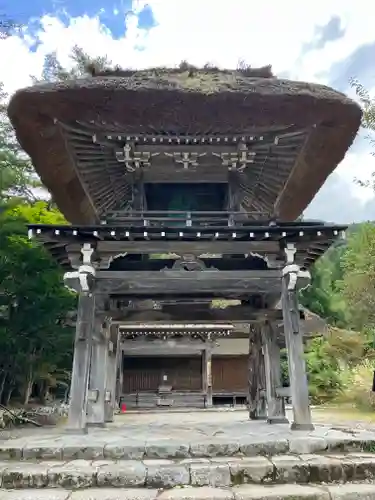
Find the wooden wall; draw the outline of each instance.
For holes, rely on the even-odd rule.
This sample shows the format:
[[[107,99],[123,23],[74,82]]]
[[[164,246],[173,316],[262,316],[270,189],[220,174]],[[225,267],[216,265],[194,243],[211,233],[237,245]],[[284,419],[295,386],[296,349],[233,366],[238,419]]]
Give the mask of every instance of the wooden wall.
[[[248,355],[239,355],[237,356],[213,356],[212,361],[212,383],[213,393],[218,392],[232,393],[235,392],[247,392],[248,382]]]
[[[156,391],[162,382],[162,378],[164,374],[168,377],[167,385],[172,385],[172,389],[176,391],[198,391],[202,389],[202,363],[200,357],[142,357],[138,356],[134,357],[124,356],[124,363],[123,386],[123,393],[126,394],[138,392],[152,392]]]
[[[202,391],[202,360],[200,356],[130,356],[124,356],[123,393],[128,394],[140,392],[156,392],[161,384],[164,373],[168,378],[168,383],[174,391]],[[214,393],[246,393],[248,382],[248,355],[234,355],[232,356],[212,356],[212,381]]]

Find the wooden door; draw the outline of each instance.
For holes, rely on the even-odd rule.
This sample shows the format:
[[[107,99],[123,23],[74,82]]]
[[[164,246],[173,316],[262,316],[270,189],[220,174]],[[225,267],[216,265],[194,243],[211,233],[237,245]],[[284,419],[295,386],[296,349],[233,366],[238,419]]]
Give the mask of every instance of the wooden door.
[[[224,392],[228,393],[239,392],[246,392],[248,384],[248,355],[240,355],[238,356],[214,356],[212,359],[212,376],[213,392]]]

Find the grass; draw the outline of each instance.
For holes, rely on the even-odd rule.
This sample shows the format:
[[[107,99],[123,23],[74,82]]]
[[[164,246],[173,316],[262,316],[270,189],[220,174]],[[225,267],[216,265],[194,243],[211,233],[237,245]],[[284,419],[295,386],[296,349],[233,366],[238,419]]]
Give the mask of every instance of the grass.
[[[337,405],[331,404],[313,408],[314,421],[321,422],[337,423],[346,421],[351,422],[356,421],[370,424],[375,423],[375,412],[373,411],[360,409],[350,404],[341,404]]]

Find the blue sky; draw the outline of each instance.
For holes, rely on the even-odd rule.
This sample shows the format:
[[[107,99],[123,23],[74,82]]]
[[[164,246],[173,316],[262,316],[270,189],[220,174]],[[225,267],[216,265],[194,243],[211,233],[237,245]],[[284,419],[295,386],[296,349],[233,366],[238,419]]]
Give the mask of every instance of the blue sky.
[[[24,31],[0,42],[0,78],[9,94],[30,83],[30,75],[40,76],[45,55],[55,50],[60,61],[69,68],[71,48],[76,44],[92,55],[106,55],[116,64],[129,68],[165,65],[175,66],[183,59],[197,65],[203,65],[208,62],[224,67],[236,67],[240,59],[254,66],[272,64],[274,72],[280,77],[322,83],[353,95],[348,80],[353,77],[358,78],[375,96],[375,3],[364,0],[317,0],[313,2],[302,2],[298,0],[258,2],[247,0],[232,0],[228,2],[215,0],[126,0],[111,2],[100,0],[0,0],[0,12],[25,25]],[[368,178],[375,169],[375,157],[371,156],[369,144],[359,137],[345,159],[328,181],[312,204],[309,215],[339,221],[369,218],[375,219],[375,201],[372,191],[357,187],[353,182],[354,177]]]
[[[36,33],[41,27],[40,19],[47,15],[57,16],[67,27],[71,18],[78,18],[85,15],[92,18],[97,17],[102,25],[110,30],[113,38],[117,39],[126,36],[126,19],[124,19],[124,13],[131,13],[133,9],[133,2],[130,0],[125,0],[114,2],[103,2],[103,0],[37,0],[30,2],[26,0],[3,0],[0,4],[0,12],[5,11],[9,17],[29,26],[30,31]],[[139,27],[143,29],[151,29],[156,23],[153,14],[152,8],[146,4],[140,10],[137,14]]]

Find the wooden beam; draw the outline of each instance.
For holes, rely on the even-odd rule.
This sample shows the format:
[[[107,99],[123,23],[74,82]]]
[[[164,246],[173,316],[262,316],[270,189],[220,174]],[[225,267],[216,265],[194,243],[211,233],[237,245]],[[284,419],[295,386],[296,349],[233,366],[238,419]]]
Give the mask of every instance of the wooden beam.
[[[165,254],[170,253],[181,254],[192,253],[196,255],[211,254],[239,254],[260,253],[280,253],[280,247],[279,242],[271,241],[238,241],[234,240],[230,241],[211,240],[181,241],[158,241],[151,239],[147,241],[115,241],[98,241],[97,246],[97,250],[99,254],[115,254],[125,253],[148,254]],[[75,243],[67,246],[67,252],[79,252],[81,247]]]
[[[195,323],[199,323],[204,322],[217,323],[227,322],[231,323],[244,322],[248,321],[253,322],[266,319],[279,320],[283,319],[281,310],[257,309],[246,306],[230,306],[224,309],[208,309],[204,310],[199,308],[189,307],[189,317],[194,319],[188,321]],[[128,321],[135,322],[164,322],[168,321],[186,323],[187,315],[186,307],[182,308],[175,308],[165,311],[158,311],[150,309],[146,310],[133,310],[129,309],[119,310],[113,310],[106,312],[111,316],[113,321],[120,322]]]
[[[106,279],[122,281],[134,280],[141,281],[158,282],[168,280],[179,279],[183,281],[189,281],[193,280],[202,281],[209,280],[215,282],[225,280],[235,281],[240,280],[254,281],[258,282],[267,279],[281,279],[283,271],[270,269],[266,270],[251,270],[229,271],[207,270],[192,271],[169,269],[160,271],[128,271],[102,270],[98,271],[96,275],[97,281],[106,280]]]
[[[193,271],[189,272],[185,271],[168,270],[166,271],[147,272],[137,271],[98,271],[96,275],[96,292],[100,294],[117,294],[135,296],[149,293],[160,295],[175,293],[193,296],[197,294],[208,293],[221,293],[223,297],[236,293],[244,294],[278,292],[281,287],[281,272],[277,270],[257,271]]]
[[[191,353],[200,354],[205,347],[205,343],[200,340],[191,340],[187,338],[177,340],[146,340],[143,338],[138,338],[135,340],[129,340],[121,336],[121,347],[125,356],[141,355],[145,353],[150,354],[150,348],[153,355],[169,355],[178,353],[183,354]]]

